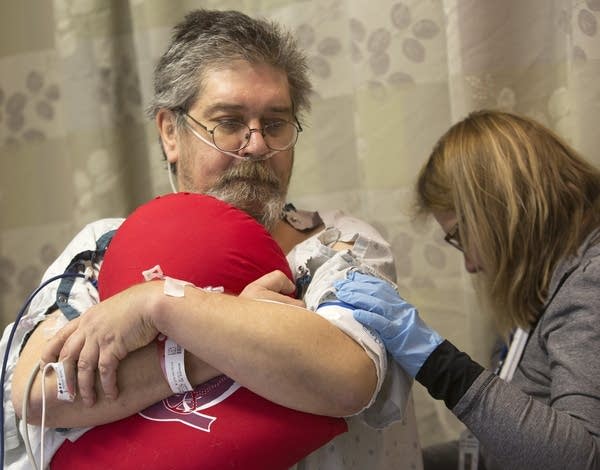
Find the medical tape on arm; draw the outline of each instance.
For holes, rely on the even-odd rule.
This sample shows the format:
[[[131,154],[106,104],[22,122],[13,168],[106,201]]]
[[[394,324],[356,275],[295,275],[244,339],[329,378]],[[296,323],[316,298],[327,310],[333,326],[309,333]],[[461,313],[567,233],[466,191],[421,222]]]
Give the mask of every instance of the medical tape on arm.
[[[157,351],[159,357],[159,361],[163,374],[169,385],[173,393],[179,394],[194,390],[186,376],[184,357],[185,359],[185,349],[161,333],[156,337]],[[146,281],[157,279],[164,280],[164,284],[163,291],[165,295],[176,297],[184,297],[184,288],[188,283],[164,276],[163,272],[159,265],[157,265],[141,273]]]
[[[180,394],[194,390],[187,377],[185,369],[185,349],[174,341],[161,333],[156,337],[157,350],[162,371],[173,393]],[[142,273],[146,281],[154,279],[159,279],[164,280],[164,284],[163,291],[165,295],[173,297],[185,297],[185,286],[197,287],[191,283],[165,276],[158,264]],[[223,287],[208,287],[202,290],[214,292],[223,292]]]

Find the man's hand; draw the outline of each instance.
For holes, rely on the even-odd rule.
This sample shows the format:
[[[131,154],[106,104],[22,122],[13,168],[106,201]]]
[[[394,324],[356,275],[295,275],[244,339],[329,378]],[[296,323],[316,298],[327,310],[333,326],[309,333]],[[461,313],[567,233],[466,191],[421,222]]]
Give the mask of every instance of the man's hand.
[[[126,357],[128,353],[144,346],[154,340],[158,333],[149,318],[149,295],[152,290],[162,289],[162,283],[150,282],[134,286],[92,307],[79,318],[68,323],[54,337],[50,339],[42,352],[41,360],[43,364],[59,361],[64,363],[68,383],[77,383],[77,388],[85,405],[92,406],[96,399],[95,386],[97,369],[99,374],[101,385],[107,398],[115,399],[118,395],[116,372],[120,361]]]
[[[302,300],[296,299],[290,296],[295,292],[295,284],[281,271],[277,270],[269,273],[263,276],[251,283],[240,293],[240,297],[244,297],[259,300],[266,300],[278,302],[305,308],[305,304]]]

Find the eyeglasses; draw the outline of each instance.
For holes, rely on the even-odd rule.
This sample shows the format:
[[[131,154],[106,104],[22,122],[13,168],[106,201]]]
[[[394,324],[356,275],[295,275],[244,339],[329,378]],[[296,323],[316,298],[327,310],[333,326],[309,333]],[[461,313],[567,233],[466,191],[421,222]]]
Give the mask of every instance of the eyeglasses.
[[[447,233],[444,238],[444,241],[448,243],[455,248],[462,252],[464,251],[460,237],[458,221]]]
[[[249,144],[252,133],[259,132],[262,136],[268,148],[272,150],[281,151],[290,149],[297,143],[298,135],[303,130],[295,115],[294,117],[295,123],[284,120],[278,120],[272,121],[261,128],[256,128],[252,129],[242,122],[233,120],[228,120],[218,123],[213,129],[209,129],[186,112],[185,115],[211,135],[212,140],[214,144],[219,150],[231,152],[236,152],[244,148]]]

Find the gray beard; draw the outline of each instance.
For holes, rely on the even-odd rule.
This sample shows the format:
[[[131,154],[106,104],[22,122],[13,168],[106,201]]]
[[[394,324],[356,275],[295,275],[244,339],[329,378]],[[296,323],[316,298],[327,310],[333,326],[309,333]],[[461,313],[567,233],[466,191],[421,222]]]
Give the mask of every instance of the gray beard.
[[[281,218],[282,211],[285,204],[285,199],[287,188],[287,182],[283,183],[279,181],[271,169],[267,166],[260,162],[243,162],[234,166],[219,178],[213,187],[205,192],[246,212],[264,226],[270,233]]]

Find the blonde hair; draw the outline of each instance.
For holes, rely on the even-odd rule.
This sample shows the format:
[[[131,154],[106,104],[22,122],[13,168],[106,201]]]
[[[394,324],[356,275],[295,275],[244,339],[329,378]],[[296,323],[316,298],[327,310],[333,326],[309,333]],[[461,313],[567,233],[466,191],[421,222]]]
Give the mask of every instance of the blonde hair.
[[[584,159],[553,132],[531,119],[503,112],[486,110],[473,113],[453,126],[439,139],[418,178],[416,192],[416,209],[419,214],[450,211],[456,212],[462,244],[476,255],[484,268],[481,274],[484,293],[492,306],[496,321],[504,333],[517,326],[526,327],[533,325],[541,313],[553,272],[561,259],[573,254],[592,230],[600,225],[600,171]]]

